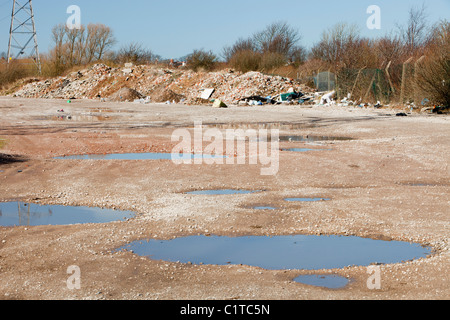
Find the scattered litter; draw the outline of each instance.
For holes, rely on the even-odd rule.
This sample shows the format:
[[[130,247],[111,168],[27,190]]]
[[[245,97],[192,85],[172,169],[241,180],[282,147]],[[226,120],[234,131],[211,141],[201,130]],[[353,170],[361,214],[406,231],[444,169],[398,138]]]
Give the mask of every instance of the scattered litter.
[[[216,89],[204,89],[202,94],[200,98],[203,99],[207,100],[210,99],[215,90]]]
[[[145,104],[149,104],[151,102],[151,98],[149,97],[145,97],[147,98],[136,99],[135,98],[134,103]]]
[[[303,93],[294,91],[292,87],[289,91],[290,92],[280,94],[275,97],[275,101],[276,101],[280,103],[292,103],[299,100],[304,95]]]
[[[218,99],[216,99],[213,104],[213,108],[228,108],[228,107],[222,100]]]
[[[334,91],[328,92],[328,93],[323,95],[320,100],[320,105],[330,105],[336,102],[333,99],[336,93],[336,91],[332,90]]]

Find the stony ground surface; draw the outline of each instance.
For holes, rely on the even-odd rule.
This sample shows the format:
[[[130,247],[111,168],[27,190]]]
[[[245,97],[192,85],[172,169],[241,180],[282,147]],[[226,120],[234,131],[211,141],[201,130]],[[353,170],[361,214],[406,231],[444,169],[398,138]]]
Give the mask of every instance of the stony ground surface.
[[[412,114],[407,117],[395,117],[396,110],[325,107],[285,106],[231,107],[227,109],[214,109],[210,106],[116,103],[74,100],[70,105],[64,100],[37,100],[0,97],[0,139],[3,139],[1,153],[18,156],[23,162],[4,161],[0,166],[0,201],[20,200],[46,204],[97,206],[135,211],[138,216],[127,221],[109,223],[65,226],[36,226],[0,227],[0,299],[276,299],[450,299],[449,218],[449,201],[450,117],[443,115]],[[353,235],[378,239],[411,241],[433,247],[435,253],[427,258],[390,265],[381,265],[381,290],[370,290],[367,286],[367,267],[350,266],[336,270],[268,270],[240,265],[217,266],[174,263],[155,261],[116,249],[132,241],[144,239],[164,239],[199,234],[229,235],[275,235],[308,234]],[[298,142],[282,142],[280,147],[304,147],[330,149],[325,152],[293,153],[281,152],[278,174],[271,176],[261,176],[261,165],[176,165],[169,161],[96,161],[54,160],[55,155],[171,151],[174,145],[170,138],[176,127],[192,128],[196,119],[211,124],[273,123],[262,127],[280,128],[282,134],[341,136],[355,138],[348,141],[326,141],[311,146]],[[333,290],[299,284],[292,280],[298,275],[311,274],[337,274],[353,280],[345,289]],[[185,190],[236,188],[266,191],[255,194],[208,197],[186,195]],[[81,290],[69,290],[67,267],[77,265],[81,271]],[[282,202],[287,197],[327,197],[333,201],[298,204]],[[255,204],[278,206],[277,212],[258,212],[248,208]],[[71,120],[58,118],[70,114]]]

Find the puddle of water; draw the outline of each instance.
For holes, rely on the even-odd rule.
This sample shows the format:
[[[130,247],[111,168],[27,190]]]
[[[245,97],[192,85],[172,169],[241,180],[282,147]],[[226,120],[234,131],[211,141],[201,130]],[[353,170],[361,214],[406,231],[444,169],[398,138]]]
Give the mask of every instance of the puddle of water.
[[[335,275],[303,275],[294,279],[294,281],[300,283],[313,286],[326,288],[331,289],[340,289],[346,287],[350,281],[347,278]]]
[[[269,129],[289,130],[289,131],[298,129],[311,128],[315,127],[315,125],[308,123],[299,123],[277,122],[272,122],[264,123],[260,122],[256,123],[250,123],[232,123],[224,124],[226,123],[208,124],[203,124],[203,127],[207,128],[228,129],[254,129],[258,130],[265,129]]]
[[[432,187],[445,186],[445,184],[434,183],[420,182],[410,182],[408,183],[401,183],[401,185],[415,187]]]
[[[282,151],[295,152],[302,152],[319,151],[330,151],[330,149],[318,149],[300,148],[284,148],[280,150]]]
[[[252,207],[252,209],[257,210],[277,210],[277,208],[269,206],[254,206],[256,207]]]
[[[287,136],[280,136],[280,141],[287,142],[310,142],[333,141],[349,141],[354,140],[353,138],[343,137],[322,136],[304,136],[291,135]]]
[[[225,195],[244,194],[248,194],[260,192],[262,191],[239,190],[229,189],[218,189],[216,190],[202,190],[196,191],[186,192],[186,194],[197,195]]]
[[[90,223],[107,223],[132,218],[135,214],[128,211],[120,211],[109,209],[82,207],[75,207],[51,205],[41,205],[29,203],[15,202],[8,202],[4,203],[0,203],[0,226],[6,227],[19,226],[61,225],[83,224]]]
[[[325,201],[329,201],[332,199],[324,198],[286,198],[283,200],[290,202],[312,202]]]
[[[430,250],[419,245],[405,242],[375,240],[356,237],[332,236],[314,236],[297,235],[293,236],[275,236],[271,237],[257,236],[239,237],[201,236],[193,236],[164,241],[152,239],[144,241],[136,241],[118,249],[130,251],[140,256],[144,256],[154,260],[161,260],[174,262],[215,265],[237,265],[241,264],[258,267],[269,270],[278,270],[291,269],[298,270],[339,269],[349,266],[368,266],[374,263],[392,264],[425,257],[430,254]]]
[[[181,154],[160,153],[128,153],[124,154],[110,154],[76,155],[60,157],[56,157],[53,159],[62,160],[172,160],[174,155],[175,160],[184,160],[200,158],[224,158],[227,156],[207,155]]]

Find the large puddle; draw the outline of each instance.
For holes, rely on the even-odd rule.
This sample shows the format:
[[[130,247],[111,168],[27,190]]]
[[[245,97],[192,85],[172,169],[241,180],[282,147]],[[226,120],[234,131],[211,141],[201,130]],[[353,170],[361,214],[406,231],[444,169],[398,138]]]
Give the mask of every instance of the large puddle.
[[[135,216],[133,212],[108,209],[85,207],[76,207],[52,205],[41,205],[29,203],[15,202],[0,203],[0,226],[6,227],[21,226],[59,225],[87,224],[88,223],[106,223],[129,219]]]
[[[123,154],[99,154],[77,155],[73,155],[60,157],[56,157],[53,159],[62,160],[187,160],[200,158],[202,159],[225,158],[226,156],[211,155],[199,154],[183,154],[161,153],[125,153]]]
[[[303,275],[294,279],[295,282],[317,287],[321,287],[329,289],[340,289],[345,287],[349,284],[350,280],[344,277],[339,276],[335,275]]]
[[[235,237],[207,236],[193,236],[164,241],[160,240],[136,241],[118,249],[130,251],[140,256],[144,256],[154,260],[161,260],[174,262],[215,265],[241,264],[258,267],[269,270],[281,270],[288,269],[301,270],[339,269],[349,266],[368,266],[374,263],[388,264],[401,262],[425,257],[431,253],[429,249],[413,243],[393,241],[384,241],[355,237],[333,236],[315,236],[296,235],[292,236],[275,236],[271,237],[261,236]]]

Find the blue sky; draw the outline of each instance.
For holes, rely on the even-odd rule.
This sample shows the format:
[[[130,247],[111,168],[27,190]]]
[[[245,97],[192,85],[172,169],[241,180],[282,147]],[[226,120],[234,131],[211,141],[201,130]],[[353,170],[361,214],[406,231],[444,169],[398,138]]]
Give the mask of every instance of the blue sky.
[[[165,58],[178,58],[198,49],[211,50],[217,54],[221,53],[224,46],[233,44],[239,37],[247,37],[276,21],[285,21],[299,30],[302,37],[302,45],[309,48],[320,39],[322,32],[337,23],[344,22],[359,25],[362,35],[374,38],[381,36],[395,29],[397,24],[405,24],[410,7],[423,5],[424,0],[323,0],[319,1],[309,0],[221,0],[191,0],[187,1],[175,0],[131,0],[127,1],[107,0],[33,0],[40,52],[47,52],[52,45],[51,30],[54,25],[66,22],[70,15],[65,12],[70,5],[78,5],[81,9],[81,24],[102,23],[112,28],[118,41],[116,48],[131,42],[137,42]],[[7,51],[12,0],[0,0],[0,52]],[[425,2],[428,14],[428,20],[430,24],[442,19],[450,20],[450,0],[430,0]],[[369,30],[365,24],[370,15],[365,12],[370,5],[378,5],[381,9],[381,30]]]

